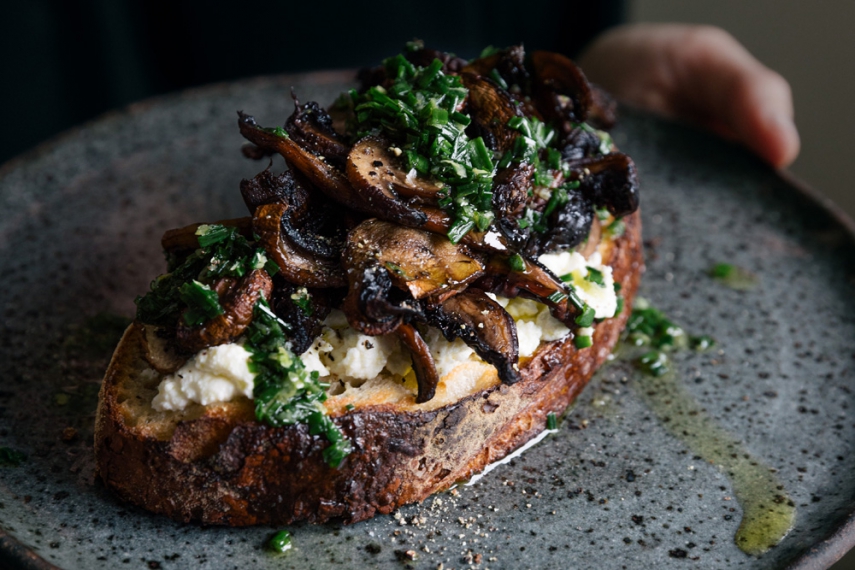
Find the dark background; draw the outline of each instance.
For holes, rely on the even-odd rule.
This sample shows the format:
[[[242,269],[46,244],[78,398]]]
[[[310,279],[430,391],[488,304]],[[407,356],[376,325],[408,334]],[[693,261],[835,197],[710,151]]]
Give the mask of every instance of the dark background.
[[[419,37],[429,46],[473,58],[487,45],[505,46],[521,42],[529,49],[550,49],[573,55],[602,29],[623,20],[624,2],[535,0],[517,2],[432,0],[428,3],[376,0],[365,2],[279,2],[263,0],[233,4],[196,0],[155,1],[133,0],[29,0],[6,4],[0,18],[0,76],[5,84],[0,91],[0,106],[4,113],[0,138],[0,164],[61,131],[110,110],[150,96],[204,84],[260,75],[373,65],[401,50],[405,42]]]

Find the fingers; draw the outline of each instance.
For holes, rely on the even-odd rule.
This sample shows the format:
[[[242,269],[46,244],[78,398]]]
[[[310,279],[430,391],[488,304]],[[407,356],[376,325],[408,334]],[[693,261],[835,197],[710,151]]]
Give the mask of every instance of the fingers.
[[[764,66],[730,35],[717,28],[703,26],[638,24],[615,29],[597,40],[580,61],[589,77],[612,91],[623,100],[653,111],[694,121],[725,135],[739,140],[772,165],[780,167],[790,164],[799,152],[799,136],[793,121],[793,107],[790,87],[782,77]]]

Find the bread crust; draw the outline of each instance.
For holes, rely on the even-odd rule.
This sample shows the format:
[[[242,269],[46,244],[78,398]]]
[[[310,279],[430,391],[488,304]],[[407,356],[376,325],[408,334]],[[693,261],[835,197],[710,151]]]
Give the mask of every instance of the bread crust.
[[[140,330],[130,327],[117,348],[101,388],[96,419],[95,448],[98,472],[104,482],[125,500],[177,520],[225,525],[286,524],[301,520],[319,523],[334,519],[351,524],[423,499],[479,472],[490,463],[499,460],[543,430],[549,413],[560,414],[576,397],[610,353],[627,321],[643,268],[640,213],[625,217],[626,232],[614,242],[611,258],[615,281],[621,283],[626,308],[620,315],[596,325],[591,349],[577,350],[571,338],[547,343],[521,369],[522,380],[511,386],[502,384],[477,392],[456,403],[429,411],[397,411],[391,405],[360,408],[332,417],[355,447],[339,468],[329,467],[321,457],[327,442],[320,436],[311,436],[305,424],[273,428],[253,420],[250,405],[212,408],[197,418],[180,422],[165,440],[126,421],[119,389],[122,379],[142,358]]]

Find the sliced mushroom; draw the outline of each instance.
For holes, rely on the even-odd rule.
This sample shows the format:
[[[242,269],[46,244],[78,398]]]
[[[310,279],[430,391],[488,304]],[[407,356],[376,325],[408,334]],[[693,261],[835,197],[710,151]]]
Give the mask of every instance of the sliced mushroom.
[[[562,206],[556,209],[549,217],[547,231],[537,236],[538,246],[535,251],[539,254],[559,250],[572,249],[586,241],[591,241],[592,226],[595,218],[594,205],[580,192],[571,190],[568,194],[568,201]],[[595,239],[599,242],[599,233]]]
[[[351,327],[365,334],[374,336],[392,333],[403,324],[404,317],[410,318],[421,314],[421,305],[402,291],[393,287],[392,280],[387,269],[376,264],[368,264],[360,269],[349,267],[349,289],[341,307]]]
[[[563,159],[569,161],[592,157],[599,155],[601,142],[600,139],[592,129],[579,125],[571,128],[564,134],[559,134],[558,148],[560,148]]]
[[[240,336],[252,320],[253,310],[257,301],[261,298],[269,299],[272,288],[272,280],[264,269],[253,271],[239,279],[229,277],[220,279],[211,286],[216,291],[224,313],[211,319],[199,326],[191,327],[180,317],[176,330],[175,341],[178,349],[191,354],[208,347],[232,342]]]
[[[560,321],[571,327],[575,327],[574,319],[579,313],[582,304],[572,289],[568,289],[563,282],[539,262],[523,258],[524,270],[512,269],[508,256],[495,256],[487,263],[485,276],[476,282],[474,286],[508,298],[520,296],[535,300],[549,307],[552,315]]]
[[[535,169],[530,163],[515,163],[499,171],[494,178],[493,187],[492,209],[496,216],[496,226],[502,233],[514,249],[521,249],[528,237],[528,232],[521,230],[518,220],[524,210],[529,199],[529,194]]]
[[[295,110],[285,123],[285,129],[293,140],[305,149],[316,155],[324,157],[327,161],[338,168],[343,169],[350,149],[340,138],[333,128],[333,121],[330,115],[314,101],[301,105],[292,91],[292,97],[295,103]]]
[[[434,397],[439,380],[439,376],[432,356],[428,346],[415,327],[409,324],[403,324],[396,329],[397,336],[412,355],[412,361],[418,384],[418,391],[415,403],[425,403]]]
[[[300,172],[311,185],[315,187],[334,200],[352,208],[363,211],[363,201],[350,184],[344,174],[323,159],[309,152],[288,136],[260,127],[252,116],[239,112],[239,128],[242,135],[260,148],[274,151],[283,156],[290,167]]]
[[[311,287],[327,288],[332,287],[344,287],[347,281],[338,257],[322,257],[316,254],[308,254],[292,242],[288,233],[282,230],[289,225],[287,217],[288,205],[275,203],[260,206],[253,217],[253,229],[266,252],[277,264],[283,277],[294,284]]]
[[[387,270],[395,286],[410,293],[415,300],[430,296],[441,297],[449,291],[464,286],[478,278],[483,272],[483,267],[478,258],[460,245],[454,245],[445,237],[438,234],[401,226],[372,218],[364,222],[350,232],[345,257],[345,264],[348,268],[378,265]]]
[[[415,170],[407,170],[402,161],[393,151],[394,147],[389,141],[378,137],[368,136],[357,142],[350,153],[348,164],[348,178],[355,187],[376,196],[379,191],[386,198],[398,202],[402,201],[399,195],[409,198],[414,198],[416,203],[436,204],[443,190],[436,182],[417,174]],[[400,149],[396,149],[399,156],[401,153]]]
[[[513,319],[501,305],[491,299],[481,290],[470,288],[438,304],[428,304],[426,308],[427,322],[440,330],[449,341],[459,337],[468,345],[473,348],[482,359],[496,367],[502,382],[512,384],[520,380],[518,365],[519,351],[516,327]]]
[[[589,82],[579,67],[565,56],[554,52],[536,51],[531,56],[533,75],[532,95],[542,115],[548,120],[583,122],[587,118],[592,102],[592,92]]]
[[[248,217],[232,219],[222,220],[205,224],[201,223],[190,224],[181,228],[173,229],[166,231],[161,239],[161,246],[165,252],[177,254],[191,252],[199,248],[198,236],[196,232],[201,225],[220,225],[238,228],[240,234],[249,239],[252,239],[252,219]]]
[[[497,52],[491,55],[473,60],[462,69],[461,73],[471,73],[483,76],[489,76],[494,69],[502,79],[503,79],[512,93],[518,88],[521,93],[527,93],[529,88],[530,75],[525,66],[525,52],[522,45],[516,45]]]
[[[255,212],[259,206],[276,203],[288,205],[288,209],[282,217],[281,230],[283,237],[303,252],[313,257],[336,261],[340,258],[343,247],[345,230],[340,208],[329,201],[321,194],[311,191],[307,185],[297,180],[292,172],[288,171],[276,176],[269,169],[259,173],[254,179],[241,181],[241,192],[250,211]]]
[[[508,123],[513,117],[524,116],[519,106],[507,92],[492,81],[484,77],[470,73],[462,73],[461,77],[464,85],[469,91],[468,104],[472,120],[492,132],[495,142],[495,149],[503,154],[512,148],[515,140],[519,135],[518,131],[509,127]]]
[[[627,155],[620,153],[612,153],[596,158],[582,159],[569,163],[581,182],[580,190],[595,206],[607,208],[612,215],[618,218],[631,214],[638,208],[639,202],[637,172],[634,163]]]
[[[168,329],[152,325],[137,322],[142,331],[143,356],[152,368],[161,374],[171,374],[178,370],[188,360],[189,355],[182,351],[178,350]]]

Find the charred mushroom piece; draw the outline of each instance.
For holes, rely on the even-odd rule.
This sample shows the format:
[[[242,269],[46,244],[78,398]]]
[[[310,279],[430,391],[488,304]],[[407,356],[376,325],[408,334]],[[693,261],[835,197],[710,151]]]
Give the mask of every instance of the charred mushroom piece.
[[[357,210],[371,214],[400,223],[409,227],[420,227],[426,222],[425,214],[406,202],[395,192],[394,187],[388,182],[381,182],[379,172],[366,166],[375,161],[375,152],[382,143],[374,137],[369,136],[357,142],[352,149],[347,162],[347,176],[354,189],[353,202],[346,204]]]
[[[326,257],[308,254],[294,244],[289,236],[293,230],[287,217],[288,205],[276,203],[260,206],[253,217],[253,228],[266,252],[276,263],[285,279],[297,285],[324,288],[346,286],[346,278],[338,256]]]
[[[178,370],[188,360],[189,355],[176,347],[171,330],[153,325],[149,325],[138,322],[136,324],[142,331],[142,342],[144,351],[143,355],[152,368],[161,374],[171,374]]]
[[[275,314],[291,326],[287,333],[291,345],[291,349],[294,354],[300,355],[310,348],[313,341],[320,335],[324,320],[328,315],[331,309],[331,304],[326,294],[326,290],[312,289],[297,286],[276,275],[273,279],[274,284],[270,304]]]
[[[305,149],[316,155],[324,157],[327,161],[338,168],[343,169],[350,149],[340,138],[333,128],[333,121],[330,115],[314,101],[301,105],[292,91],[292,97],[295,103],[295,110],[285,123],[285,129],[293,140]]]
[[[522,249],[528,236],[528,232],[521,231],[518,221],[529,199],[529,191],[532,185],[532,179],[535,170],[533,165],[529,163],[516,163],[499,171],[494,178],[493,187],[492,209],[497,218],[496,225],[514,249]]]
[[[561,280],[539,262],[519,256],[514,257],[524,265],[522,269],[513,268],[511,258],[504,256],[494,256],[486,265],[486,276],[476,282],[474,286],[504,297],[513,298],[520,296],[534,300],[548,306],[552,315],[569,327],[575,327],[574,319],[578,315],[583,304],[574,291],[567,288]]]
[[[345,313],[349,324],[355,329],[365,334],[374,336],[392,333],[403,324],[404,317],[410,318],[422,314],[419,303],[399,290],[393,287],[392,280],[387,269],[378,265],[368,264],[361,271],[355,270],[349,273],[349,289],[341,307]]]
[[[418,203],[436,204],[443,189],[433,181],[418,175],[414,169],[407,171],[401,159],[393,152],[394,148],[399,156],[402,152],[396,148],[387,140],[369,135],[357,142],[350,153],[347,170],[349,180],[357,189],[362,190],[368,195],[375,196],[380,192],[386,199],[402,202],[401,196],[414,199]]]
[[[584,159],[573,161],[570,165],[581,181],[580,190],[595,206],[607,208],[612,215],[618,218],[631,214],[638,208],[639,200],[637,173],[634,163],[627,155],[620,153],[611,153],[598,158]]]
[[[200,223],[193,224],[179,228],[166,231],[161,239],[161,246],[166,253],[179,254],[192,252],[199,248],[198,235],[196,233],[200,226],[214,224],[237,228],[241,234],[248,239],[252,239],[252,219],[248,217],[222,220],[206,224]]]
[[[524,115],[518,105],[506,91],[487,78],[470,73],[462,73],[461,77],[464,85],[469,91],[469,107],[472,120],[492,132],[496,150],[503,154],[512,148],[515,140],[519,135],[518,131],[508,126],[508,122],[515,117]]]
[[[252,320],[253,310],[257,301],[261,298],[269,299],[272,288],[272,280],[265,270],[259,269],[251,272],[238,280],[234,278],[221,278],[210,287],[218,293],[219,300],[224,312],[197,327],[189,327],[181,317],[176,330],[175,341],[179,350],[192,354],[209,347],[232,342],[240,336]]]
[[[460,71],[464,73],[471,73],[483,76],[490,77],[494,70],[507,86],[508,91],[512,93],[518,89],[522,93],[528,93],[530,79],[530,75],[525,66],[525,52],[522,45],[516,45],[487,56],[473,60]]]
[[[278,176],[266,169],[251,180],[243,180],[240,187],[244,200],[251,212],[255,212],[260,206],[274,203],[287,205],[288,209],[282,217],[281,228],[283,239],[287,239],[295,246],[310,256],[332,260],[339,260],[343,247],[345,229],[340,209],[335,207],[319,193],[310,191],[306,185],[298,181],[289,170]]]
[[[283,156],[290,167],[300,172],[308,181],[312,185],[334,200],[352,208],[363,211],[363,201],[350,184],[344,174],[323,159],[305,149],[289,137],[287,133],[260,127],[252,116],[239,112],[239,128],[242,135],[254,144],[263,149],[274,151]]]
[[[586,120],[593,98],[589,82],[579,67],[564,55],[552,52],[536,51],[531,55],[531,63],[534,77],[532,89],[532,94],[541,113],[548,120],[582,122]]]
[[[514,320],[501,305],[491,299],[481,290],[470,288],[438,304],[429,305],[426,309],[427,322],[438,328],[449,341],[459,337],[475,351],[482,359],[496,367],[500,378],[505,384],[512,384],[520,380],[518,367],[519,351],[516,327]]]
[[[473,281],[483,274],[483,267],[480,261],[462,246],[452,244],[446,237],[429,232],[405,227],[372,218],[364,222],[350,232],[344,263],[349,267],[365,267],[369,265],[379,265],[387,270],[395,286],[410,293],[414,299],[421,299],[429,296],[440,297]]]
[[[566,134],[560,135],[558,146],[561,150],[562,158],[568,161],[572,161],[584,158],[594,157],[600,154],[601,141],[595,132],[591,129],[581,125],[577,125],[569,130]]]
[[[571,190],[568,194],[568,201],[550,215],[547,232],[537,237],[540,245],[537,249],[537,254],[560,250],[572,249],[586,241],[594,243],[594,248],[599,240],[599,232],[596,236],[592,235],[592,228],[595,217],[593,204],[581,192]]]
[[[425,403],[434,397],[439,380],[438,372],[428,346],[416,329],[411,324],[403,324],[397,328],[396,333],[401,342],[410,352],[412,356],[413,369],[416,375],[418,386],[418,391],[415,403]]]

